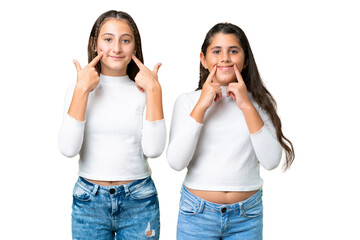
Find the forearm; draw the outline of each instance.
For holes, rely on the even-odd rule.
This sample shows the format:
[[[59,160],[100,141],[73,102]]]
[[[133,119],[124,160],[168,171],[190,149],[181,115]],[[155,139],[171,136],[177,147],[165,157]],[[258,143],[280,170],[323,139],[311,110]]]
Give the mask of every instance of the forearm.
[[[248,106],[241,109],[242,111],[250,134],[253,134],[259,131],[264,125],[264,123],[258,112],[255,107],[252,104]]]
[[[78,86],[75,86],[75,87],[71,103],[67,113],[70,115],[68,116],[70,116],[78,121],[85,121],[85,117],[87,104],[89,95],[89,92],[82,88]]]
[[[204,118],[207,108],[202,106],[198,103],[199,104],[196,104],[193,110],[190,115],[191,117],[197,121],[197,122],[202,124],[204,119]]]
[[[255,133],[250,135],[251,140],[253,147],[255,153],[259,162],[265,169],[270,170],[275,169],[279,164],[281,159],[282,153],[282,148],[276,138],[272,134],[270,130],[270,126],[264,125],[259,131]]]
[[[254,131],[250,131],[250,136],[252,144],[254,150],[258,160],[263,167],[268,170],[272,170],[278,166],[281,159],[282,153],[282,148],[276,137],[276,131],[268,115],[262,109],[256,110],[257,108],[255,110],[261,121],[257,120],[259,125],[256,125],[256,119],[253,123],[255,126]],[[260,128],[257,130],[258,126]]]
[[[166,143],[166,128],[165,121],[163,118],[162,120],[154,121],[147,121],[149,120],[144,121],[142,133],[142,146],[144,154],[148,157],[153,158],[159,157],[162,153],[165,147]]]
[[[152,88],[146,91],[146,105],[147,103],[146,110],[146,120],[151,121],[155,121],[160,120],[164,118],[163,112],[162,99],[162,93],[160,84],[155,84]]]
[[[85,122],[78,121],[74,119],[67,114],[65,114],[58,138],[58,145],[60,152],[64,155],[68,157],[73,157],[79,153],[81,149],[83,142],[84,134]]]

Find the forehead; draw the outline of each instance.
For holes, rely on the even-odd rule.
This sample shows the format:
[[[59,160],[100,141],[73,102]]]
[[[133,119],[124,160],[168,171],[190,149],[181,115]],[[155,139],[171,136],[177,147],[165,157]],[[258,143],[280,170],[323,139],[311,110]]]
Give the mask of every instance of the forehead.
[[[132,30],[127,21],[122,19],[118,19],[110,18],[104,22],[100,29],[99,35],[101,36],[103,34],[110,33],[116,35],[121,34],[119,35],[125,34],[134,35]]]
[[[238,39],[235,34],[227,34],[220,32],[218,33],[216,33],[211,39],[208,49],[210,49],[214,47],[228,48],[229,47],[237,47],[242,48]]]

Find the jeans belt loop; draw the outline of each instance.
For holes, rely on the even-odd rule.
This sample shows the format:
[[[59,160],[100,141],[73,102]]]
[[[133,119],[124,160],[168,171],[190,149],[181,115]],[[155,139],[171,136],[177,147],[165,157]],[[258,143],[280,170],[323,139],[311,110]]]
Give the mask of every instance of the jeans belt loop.
[[[125,184],[123,185],[124,189],[125,195],[128,195],[129,191],[129,186],[128,188],[127,184]]]
[[[239,205],[239,214],[240,216],[244,215],[244,210],[243,203],[240,202]]]
[[[199,208],[198,213],[202,213],[204,209],[205,202],[203,201],[201,201]]]
[[[95,196],[99,188],[99,185],[95,184],[94,183],[94,187],[92,193],[94,196]]]

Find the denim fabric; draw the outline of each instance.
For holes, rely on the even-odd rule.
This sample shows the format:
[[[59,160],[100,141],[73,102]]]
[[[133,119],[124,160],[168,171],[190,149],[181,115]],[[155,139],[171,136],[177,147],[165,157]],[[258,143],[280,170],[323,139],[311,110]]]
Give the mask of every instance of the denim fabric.
[[[192,194],[184,186],[182,187],[177,229],[177,240],[197,240],[201,239],[214,240],[224,239],[223,240],[243,239],[250,240],[261,240],[262,238],[263,221],[262,190],[257,191],[254,195],[244,201],[233,204],[225,205],[212,203],[204,200]]]
[[[160,225],[159,203],[156,189],[151,177],[144,179],[135,181],[128,184],[117,186],[102,186],[94,184],[81,177],[80,177],[75,185],[73,193],[72,218],[72,235],[74,240],[103,240],[124,239],[128,240],[151,239],[159,239]]]

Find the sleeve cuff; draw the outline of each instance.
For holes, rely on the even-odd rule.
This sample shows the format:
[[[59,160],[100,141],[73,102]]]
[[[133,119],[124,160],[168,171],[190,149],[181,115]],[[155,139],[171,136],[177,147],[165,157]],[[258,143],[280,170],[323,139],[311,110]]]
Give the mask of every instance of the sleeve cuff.
[[[79,121],[72,117],[67,113],[66,113],[65,117],[65,121],[67,121],[71,123],[72,124],[73,124],[77,125],[82,126],[86,123],[86,120],[83,121]]]

